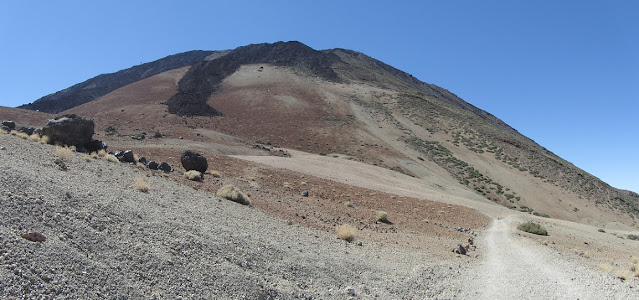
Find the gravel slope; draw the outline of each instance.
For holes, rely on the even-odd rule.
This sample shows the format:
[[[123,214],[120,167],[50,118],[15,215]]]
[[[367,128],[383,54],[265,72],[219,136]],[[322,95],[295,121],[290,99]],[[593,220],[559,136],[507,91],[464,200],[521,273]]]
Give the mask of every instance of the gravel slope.
[[[336,239],[334,234],[311,230],[264,214],[254,209],[224,200],[127,165],[99,160],[85,161],[80,153],[65,163],[69,170],[63,171],[53,162],[56,157],[53,146],[35,144],[12,136],[0,134],[0,162],[0,294],[8,298],[105,298],[109,299],[172,298],[233,298],[262,299],[320,298],[324,299],[371,298],[430,298],[446,292],[445,279],[454,276],[461,265],[469,262],[470,258],[458,258],[456,262],[434,262],[428,254],[413,252],[396,247],[364,241],[362,246]],[[43,233],[49,239],[42,243],[27,241],[18,235],[32,231]],[[132,187],[135,177],[142,177],[152,186],[149,193],[138,192]]]

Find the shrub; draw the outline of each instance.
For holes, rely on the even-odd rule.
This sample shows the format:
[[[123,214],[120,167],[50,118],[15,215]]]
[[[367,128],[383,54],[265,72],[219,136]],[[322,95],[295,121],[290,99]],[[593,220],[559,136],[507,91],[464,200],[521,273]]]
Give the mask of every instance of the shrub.
[[[111,162],[119,162],[118,158],[115,156],[111,154],[105,154],[103,157],[104,160]]]
[[[33,142],[37,142],[36,143],[40,141],[40,137],[41,138],[39,134],[35,133],[29,136],[29,140]]]
[[[189,180],[196,181],[202,181],[202,173],[196,170],[191,170],[184,172],[184,177]]]
[[[208,170],[207,173],[216,178],[219,178],[221,176],[219,172],[220,171],[212,170]]]
[[[150,186],[149,183],[148,183],[141,178],[139,177],[138,177],[134,179],[134,186],[136,190],[146,193],[150,190]]]
[[[97,152],[92,152],[90,155],[91,158],[93,159],[97,159],[98,157],[98,156]]]
[[[237,188],[231,185],[227,185],[217,190],[216,194],[217,197],[221,197],[244,205],[250,205],[250,199],[243,193]]]
[[[517,229],[530,233],[540,235],[548,235],[547,231],[544,227],[539,224],[532,222],[526,222],[528,223],[523,223],[519,225],[518,225]]]
[[[49,136],[45,135],[43,135],[40,139],[40,143],[43,144],[49,144],[50,140]]]
[[[354,240],[356,236],[356,228],[348,224],[343,224],[337,228],[337,234],[338,238],[344,240],[348,242],[350,242]]]
[[[105,157],[107,154],[106,150],[102,149],[98,151],[97,154],[100,157]]]
[[[18,132],[17,135],[19,137],[26,140],[30,137],[27,133],[22,132]]]
[[[84,160],[87,162],[89,162],[93,159],[88,155],[84,155]]]
[[[347,201],[343,204],[348,207],[353,207],[353,205],[351,201]]]
[[[67,160],[67,161],[72,157],[73,153],[73,151],[68,147],[64,147],[56,146],[55,152],[57,157],[62,160]]]
[[[388,222],[388,217],[387,212],[383,211],[377,211],[375,215],[375,217],[376,221],[380,222],[384,222],[384,223]]]

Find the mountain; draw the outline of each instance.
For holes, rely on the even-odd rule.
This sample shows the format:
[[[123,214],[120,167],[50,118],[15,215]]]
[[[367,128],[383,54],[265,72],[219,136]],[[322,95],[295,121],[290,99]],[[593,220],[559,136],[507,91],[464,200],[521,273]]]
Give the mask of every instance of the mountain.
[[[315,50],[299,42],[278,42],[271,44],[256,44],[225,51],[195,51],[179,54],[111,74],[101,75],[59,92],[44,97],[21,108],[53,113],[74,113],[94,117],[98,131],[120,132],[120,137],[158,132],[196,143],[209,143],[208,150],[215,154],[235,154],[220,145],[235,139],[248,144],[259,143],[361,162],[393,170],[419,179],[424,185],[450,193],[460,189],[474,193],[475,197],[519,211],[541,216],[594,224],[621,224],[637,227],[636,218],[639,214],[639,194],[616,189],[547,150],[489,113],[465,101],[446,89],[423,82],[406,73],[356,51],[343,49]]]
[[[113,73],[100,75],[65,89],[38,99],[31,103],[19,106],[19,108],[39,111],[54,114],[94,100],[124,86],[160,73],[190,65],[203,60],[207,57],[215,53],[214,51],[190,51],[184,53],[168,56],[150,63],[146,63]]]

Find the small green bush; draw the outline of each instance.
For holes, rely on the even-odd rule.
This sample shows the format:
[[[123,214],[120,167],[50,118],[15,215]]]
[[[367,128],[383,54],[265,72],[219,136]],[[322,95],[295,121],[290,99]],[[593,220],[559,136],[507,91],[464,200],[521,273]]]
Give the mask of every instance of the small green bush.
[[[544,227],[539,224],[532,222],[526,222],[528,223],[523,223],[519,225],[518,225],[517,229],[530,233],[538,235],[542,235],[546,236],[548,235],[547,231]]]

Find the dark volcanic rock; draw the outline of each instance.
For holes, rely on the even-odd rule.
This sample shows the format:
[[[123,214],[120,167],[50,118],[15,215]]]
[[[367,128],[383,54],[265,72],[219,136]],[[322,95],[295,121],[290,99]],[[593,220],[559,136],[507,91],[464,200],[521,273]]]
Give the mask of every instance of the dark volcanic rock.
[[[166,162],[162,162],[158,167],[158,169],[164,171],[166,173],[168,173],[172,171],[172,170],[171,166],[167,163]]]
[[[186,171],[192,170],[196,170],[202,173],[206,172],[208,165],[206,158],[202,155],[196,152],[189,150],[185,150],[181,155],[181,161],[182,165]]]
[[[336,54],[327,52],[317,51],[299,42],[291,42],[279,42],[271,44],[255,44],[237,48],[225,55],[215,59],[195,64],[179,82],[179,92],[166,102],[170,113],[179,115],[192,116],[198,115],[209,116],[221,115],[221,113],[206,103],[211,94],[218,90],[223,79],[232,74],[243,64],[267,63],[279,66],[286,66],[295,68],[330,81],[337,82],[341,79],[331,67],[334,63],[342,60]]]
[[[144,157],[142,156],[138,158],[138,162],[143,163],[141,164],[147,165],[147,159]]]
[[[29,135],[32,135],[34,133],[35,129],[34,127],[22,127],[17,131],[25,133]]]
[[[153,161],[149,161],[147,164],[147,166],[148,168],[153,170],[157,170],[159,165],[158,164],[157,162]]]
[[[134,155],[132,150],[127,150],[123,152],[122,158],[122,162],[132,163],[136,161],[135,160]]]
[[[14,121],[4,121],[3,120],[2,125],[5,126],[11,130],[15,129],[16,124],[15,123]]]
[[[74,114],[57,117],[53,120],[49,120],[42,130],[43,135],[47,135],[49,137],[52,144],[59,144],[80,147],[84,147],[91,143],[94,132],[94,123],[92,119],[78,116]]]
[[[36,110],[54,114],[91,101],[124,86],[166,71],[191,65],[196,62],[201,61],[208,56],[216,52],[214,51],[191,51],[169,56],[152,62],[146,63],[113,73],[100,75],[55,93],[43,97],[29,104],[18,107],[24,109]]]

